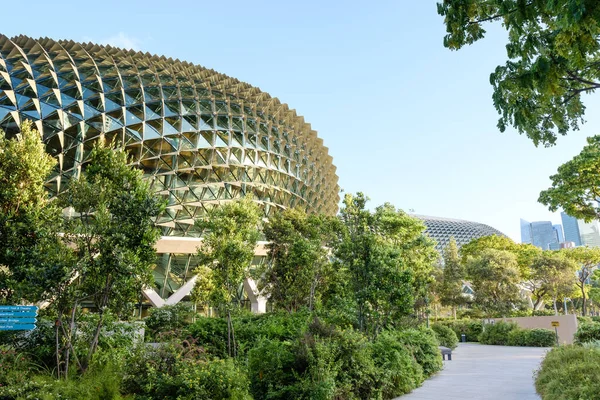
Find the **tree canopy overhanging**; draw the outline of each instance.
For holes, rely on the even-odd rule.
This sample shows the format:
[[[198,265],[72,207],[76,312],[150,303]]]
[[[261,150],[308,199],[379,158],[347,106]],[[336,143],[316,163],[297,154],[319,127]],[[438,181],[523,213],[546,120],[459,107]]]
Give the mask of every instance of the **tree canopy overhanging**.
[[[507,59],[506,63],[497,67],[490,77],[490,82],[494,88],[493,103],[500,116],[497,126],[503,133],[510,124],[521,134],[525,134],[537,145],[554,146],[559,135],[565,135],[571,130],[577,130],[584,121],[585,106],[582,101],[582,94],[592,93],[600,87],[600,3],[596,0],[445,0],[437,4],[438,13],[443,16],[447,33],[444,39],[444,46],[454,51],[484,38],[486,33],[484,27],[486,23],[500,22],[508,32]]]

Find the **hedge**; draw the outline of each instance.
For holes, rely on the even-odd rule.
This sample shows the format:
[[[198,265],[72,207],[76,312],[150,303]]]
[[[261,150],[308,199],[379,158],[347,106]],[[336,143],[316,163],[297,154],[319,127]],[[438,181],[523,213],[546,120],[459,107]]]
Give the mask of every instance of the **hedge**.
[[[600,350],[574,345],[556,347],[548,353],[542,362],[540,368],[536,374],[535,384],[537,392],[541,395],[543,400],[597,400],[600,392]]]
[[[486,325],[484,330],[479,337],[479,341],[483,344],[494,345],[522,346],[537,347],[550,347],[554,345],[556,340],[554,331],[543,329],[522,329],[518,328],[517,324],[513,322],[505,322],[501,321],[494,324],[490,324]]]
[[[433,324],[431,327],[435,334],[441,346],[444,346],[454,350],[458,344],[458,338],[456,333],[452,329],[447,326],[439,324]]]

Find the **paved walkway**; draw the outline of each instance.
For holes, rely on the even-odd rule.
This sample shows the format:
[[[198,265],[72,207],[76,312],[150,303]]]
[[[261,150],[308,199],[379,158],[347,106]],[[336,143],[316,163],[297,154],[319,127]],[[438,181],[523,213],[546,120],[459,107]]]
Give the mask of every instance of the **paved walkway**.
[[[533,374],[544,356],[548,349],[543,348],[497,346],[480,345],[473,343],[464,343],[454,350],[452,356],[452,361],[445,361],[443,370],[435,376],[425,381],[422,387],[418,388],[411,393],[397,398],[403,400],[537,400],[541,398],[536,394],[533,382]]]

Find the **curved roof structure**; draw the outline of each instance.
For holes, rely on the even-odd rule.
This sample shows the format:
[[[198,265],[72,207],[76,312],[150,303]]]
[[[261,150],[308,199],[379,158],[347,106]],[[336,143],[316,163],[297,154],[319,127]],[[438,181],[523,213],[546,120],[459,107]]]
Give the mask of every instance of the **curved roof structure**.
[[[64,190],[66,182],[79,174],[94,143],[101,137],[125,146],[131,156],[131,163],[142,169],[156,192],[168,200],[167,211],[156,221],[165,235],[196,236],[193,220],[217,203],[250,194],[263,206],[267,216],[272,208],[301,206],[309,212],[336,214],[339,200],[336,170],[326,147],[308,123],[285,104],[249,84],[205,68],[177,60],[95,44],[32,38],[21,36],[11,38],[0,35],[0,128],[10,133],[17,132],[23,119],[31,119],[42,134],[49,153],[57,158],[59,165],[47,185],[52,194]]]
[[[503,233],[488,225],[470,221],[455,219],[418,215],[411,215],[414,217],[422,220],[426,226],[426,234],[437,242],[436,249],[441,253],[448,244],[451,237],[454,237],[458,247],[468,243],[472,240],[478,238],[492,235],[505,236]]]

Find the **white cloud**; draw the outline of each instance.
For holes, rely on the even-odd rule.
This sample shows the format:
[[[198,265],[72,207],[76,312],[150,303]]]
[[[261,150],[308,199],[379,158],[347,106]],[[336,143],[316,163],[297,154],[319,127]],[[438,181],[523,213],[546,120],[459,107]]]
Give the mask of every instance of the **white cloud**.
[[[139,51],[141,46],[141,40],[135,37],[129,35],[123,32],[119,32],[118,34],[99,40],[94,40],[89,37],[84,37],[84,41],[88,41],[100,44],[103,44],[128,50],[130,49],[132,50]]]

